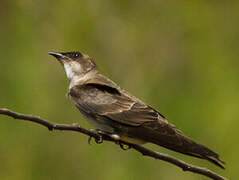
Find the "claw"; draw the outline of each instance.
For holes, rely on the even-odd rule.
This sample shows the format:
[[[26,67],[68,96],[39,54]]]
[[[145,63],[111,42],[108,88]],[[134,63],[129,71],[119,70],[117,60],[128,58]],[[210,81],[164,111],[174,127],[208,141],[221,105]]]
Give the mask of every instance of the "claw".
[[[89,136],[88,140],[88,144],[91,145],[92,136]]]
[[[98,144],[99,144],[103,143],[103,139],[101,135],[100,134],[99,139],[97,138],[95,138],[95,142]]]
[[[120,148],[124,150],[128,150],[131,149],[131,145],[126,144],[128,145],[121,143],[123,142],[119,142]],[[126,146],[126,147],[125,148],[125,146]]]
[[[103,143],[103,137],[99,134],[103,133],[103,132],[97,129],[90,129],[90,131],[91,131],[98,134],[99,136],[99,138],[94,137],[96,143],[99,144]],[[91,141],[93,137],[91,136],[89,136],[88,140],[88,144],[91,145]]]

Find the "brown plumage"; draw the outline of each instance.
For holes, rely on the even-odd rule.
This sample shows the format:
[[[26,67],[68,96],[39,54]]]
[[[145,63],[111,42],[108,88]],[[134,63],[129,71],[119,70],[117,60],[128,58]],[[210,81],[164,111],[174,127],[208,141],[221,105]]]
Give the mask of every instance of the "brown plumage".
[[[99,73],[93,60],[88,56],[78,52],[60,53],[53,53],[49,53],[56,57],[63,65],[66,71],[67,76],[70,81],[69,94],[76,106],[87,119],[92,124],[103,131],[112,134],[117,134],[122,141],[138,144],[141,144],[145,142],[150,142],[178,152],[188,155],[208,160],[213,163],[222,168],[224,168],[221,164],[223,161],[219,159],[219,155],[206,147],[194,141],[185,135],[173,125],[168,122],[165,117],[152,107],[147,105],[121,88],[112,81]]]

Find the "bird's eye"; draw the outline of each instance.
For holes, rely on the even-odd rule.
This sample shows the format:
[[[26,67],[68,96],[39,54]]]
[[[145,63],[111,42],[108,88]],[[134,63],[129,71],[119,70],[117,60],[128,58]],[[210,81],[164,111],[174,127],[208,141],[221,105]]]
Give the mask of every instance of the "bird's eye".
[[[74,58],[77,58],[82,56],[82,54],[78,52],[74,52],[73,55]]]

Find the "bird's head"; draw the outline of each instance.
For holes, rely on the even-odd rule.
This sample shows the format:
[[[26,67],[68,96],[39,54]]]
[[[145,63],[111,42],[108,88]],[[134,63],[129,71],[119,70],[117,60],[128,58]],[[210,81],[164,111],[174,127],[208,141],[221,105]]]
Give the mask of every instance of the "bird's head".
[[[96,65],[93,60],[89,56],[84,54],[80,52],[49,52],[49,54],[55,57],[63,66],[65,70],[67,76],[69,80],[71,80],[76,77],[81,76],[82,76],[95,69],[96,69]]]

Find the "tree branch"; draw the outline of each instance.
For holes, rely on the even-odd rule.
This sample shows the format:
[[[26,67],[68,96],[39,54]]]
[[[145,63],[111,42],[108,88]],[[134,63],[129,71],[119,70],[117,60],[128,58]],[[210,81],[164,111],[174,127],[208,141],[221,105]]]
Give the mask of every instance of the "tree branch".
[[[6,115],[14,118],[15,119],[30,121],[41,125],[48,128],[50,131],[55,130],[63,130],[74,131],[79,132],[94,138],[98,143],[102,140],[111,141],[121,145],[123,144],[127,145],[132,148],[146,156],[152,157],[156,159],[162,160],[175,165],[179,167],[184,171],[189,171],[195,173],[200,174],[215,180],[225,180],[227,179],[205,168],[198,167],[187,163],[183,161],[162,153],[156,152],[139,145],[132,144],[115,140],[115,139],[104,133],[99,132],[90,130],[83,128],[79,125],[75,124],[70,125],[68,124],[56,124],[48,121],[36,116],[21,114],[10,110],[5,108],[1,108],[3,109],[0,109],[0,114]]]

